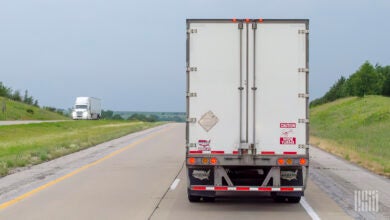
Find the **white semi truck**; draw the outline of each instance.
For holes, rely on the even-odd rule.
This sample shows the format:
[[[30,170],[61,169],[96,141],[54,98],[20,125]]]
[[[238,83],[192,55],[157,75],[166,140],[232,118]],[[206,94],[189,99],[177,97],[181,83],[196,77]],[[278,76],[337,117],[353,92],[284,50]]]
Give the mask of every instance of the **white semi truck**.
[[[101,117],[101,103],[100,99],[91,97],[77,97],[75,103],[72,113],[72,118],[75,119],[82,119],[86,120],[91,119],[100,119]]]
[[[241,192],[256,192],[272,196],[275,201],[295,203],[299,202],[304,193],[308,176],[309,161],[308,108],[308,32],[309,20],[305,19],[187,19],[187,51],[186,55],[187,75],[186,107],[187,111],[186,136],[186,164],[188,179],[188,198],[190,202],[205,201],[212,201],[218,196]]]

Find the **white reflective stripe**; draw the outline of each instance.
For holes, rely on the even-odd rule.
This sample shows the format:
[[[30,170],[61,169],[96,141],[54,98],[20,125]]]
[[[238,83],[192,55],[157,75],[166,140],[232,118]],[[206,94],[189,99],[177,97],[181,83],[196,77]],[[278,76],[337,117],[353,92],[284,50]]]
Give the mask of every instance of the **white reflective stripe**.
[[[286,192],[299,191],[303,191],[303,188],[301,187],[264,187],[260,186],[256,187],[240,186],[232,187],[227,186],[204,186],[206,191],[207,190],[216,191],[216,190],[220,191],[224,191],[225,189],[221,189],[221,187],[223,188],[224,187],[226,188],[226,191],[265,191],[263,192],[271,191],[275,191],[280,192],[278,191]],[[285,188],[290,188],[293,190],[280,190],[283,189],[287,189]],[[243,190],[242,188],[250,188],[247,190]],[[237,188],[241,188],[241,189],[238,190]],[[200,186],[196,186],[194,187],[198,187]],[[192,185],[191,187],[193,187]]]

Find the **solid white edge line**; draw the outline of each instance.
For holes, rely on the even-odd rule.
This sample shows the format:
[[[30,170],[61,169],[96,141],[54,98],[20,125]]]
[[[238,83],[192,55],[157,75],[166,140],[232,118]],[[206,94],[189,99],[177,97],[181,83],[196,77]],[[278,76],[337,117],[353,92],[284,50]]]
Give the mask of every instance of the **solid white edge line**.
[[[175,179],[173,183],[171,184],[170,189],[171,190],[175,190],[175,189],[179,183],[180,181],[180,179]]]
[[[304,197],[301,197],[300,203],[301,205],[306,211],[313,220],[320,220],[320,218],[317,214],[305,199]]]

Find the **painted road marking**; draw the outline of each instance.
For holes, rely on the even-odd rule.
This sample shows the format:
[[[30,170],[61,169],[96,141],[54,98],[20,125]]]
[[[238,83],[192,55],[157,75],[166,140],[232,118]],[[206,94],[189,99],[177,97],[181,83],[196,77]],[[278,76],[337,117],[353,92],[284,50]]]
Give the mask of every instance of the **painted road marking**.
[[[175,181],[171,184],[170,189],[171,190],[175,190],[175,189],[179,183],[180,181],[180,179],[175,179]]]
[[[16,198],[6,202],[0,204],[0,210],[4,209],[16,203],[37,193],[51,186],[56,184],[77,174],[104,161],[117,155],[141,143],[151,139],[159,134],[163,132],[165,132],[173,128],[174,127],[170,126],[159,131],[151,134],[128,145],[113,152],[108,155],[93,162],[85,165],[65,175],[47,183],[24,194]]]
[[[320,218],[317,214],[305,199],[304,197],[301,197],[300,203],[302,206],[313,220],[320,220]]]

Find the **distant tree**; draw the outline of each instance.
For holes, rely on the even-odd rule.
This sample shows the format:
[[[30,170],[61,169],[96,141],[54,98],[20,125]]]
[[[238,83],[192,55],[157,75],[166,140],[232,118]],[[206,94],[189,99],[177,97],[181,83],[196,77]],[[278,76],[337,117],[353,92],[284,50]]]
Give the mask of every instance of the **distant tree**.
[[[25,90],[25,93],[23,98],[23,102],[30,105],[33,105],[34,100],[33,97],[28,95],[28,90]]]
[[[37,107],[39,107],[38,100],[35,100],[33,105]]]
[[[21,102],[22,100],[22,98],[19,90],[17,90],[13,92],[11,98],[12,100]]]
[[[7,87],[1,82],[0,83],[0,96],[10,98],[12,94],[12,89]]]
[[[116,115],[113,115],[111,119],[116,120],[125,120],[118,114],[114,114]]]
[[[382,86],[381,78],[380,76],[374,67],[367,61],[359,68],[360,69],[356,72],[350,77],[351,81],[352,91],[352,95],[356,95],[357,96],[362,97],[365,95],[377,95],[381,94],[381,90]]]
[[[114,112],[111,110],[102,110],[102,118],[107,119],[112,119],[113,117]]]

